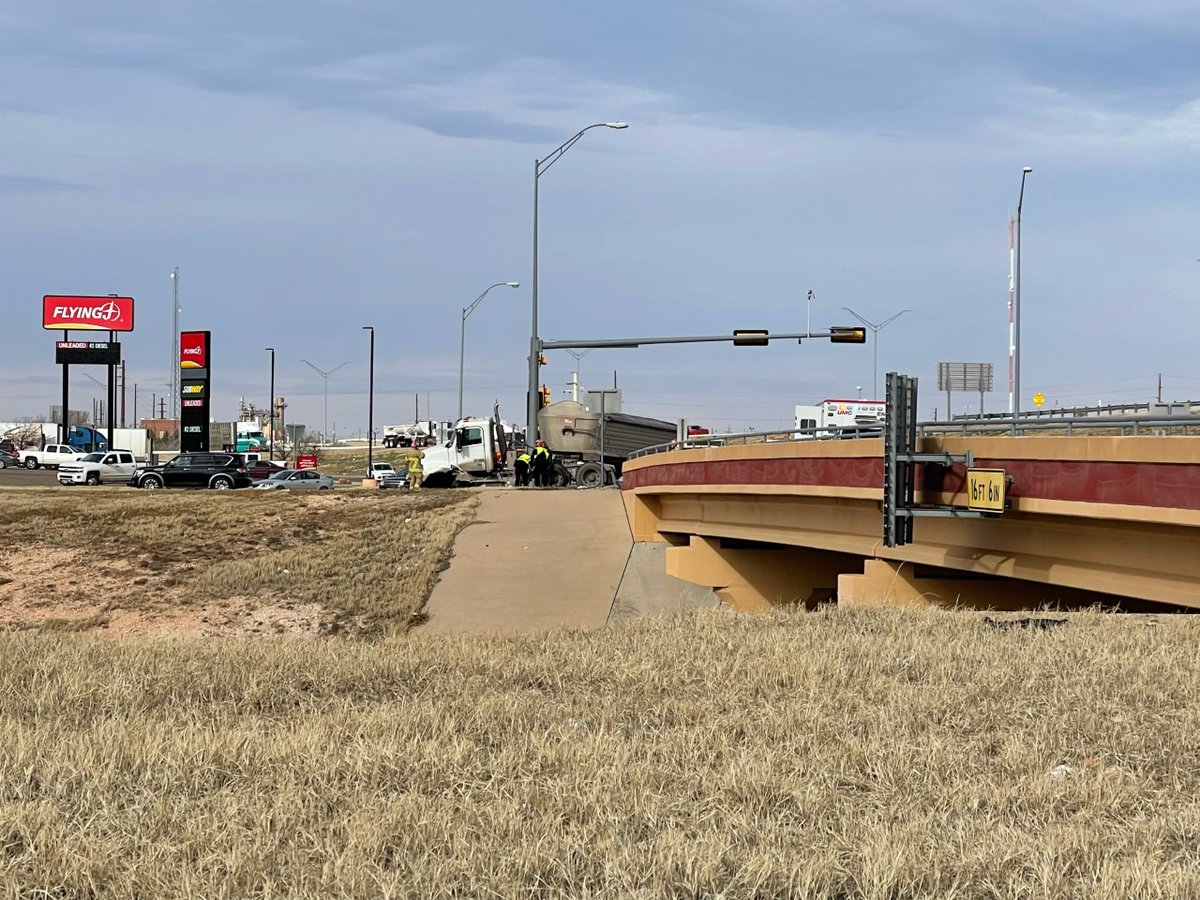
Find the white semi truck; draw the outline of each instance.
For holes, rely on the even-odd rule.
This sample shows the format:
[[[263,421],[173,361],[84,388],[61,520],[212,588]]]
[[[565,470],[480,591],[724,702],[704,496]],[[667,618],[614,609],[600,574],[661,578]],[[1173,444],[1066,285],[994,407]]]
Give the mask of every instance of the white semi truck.
[[[575,401],[564,401],[546,406],[538,415],[539,433],[554,457],[555,485],[577,484],[590,487],[612,482],[620,474],[621,466],[635,450],[670,442],[676,437],[676,426],[669,422],[621,413],[606,413],[602,429],[600,414]],[[425,487],[445,487],[461,484],[497,482],[506,479],[510,430],[502,423],[496,410],[492,417],[463,419],[456,423],[450,436],[444,443],[425,449],[422,467]]]

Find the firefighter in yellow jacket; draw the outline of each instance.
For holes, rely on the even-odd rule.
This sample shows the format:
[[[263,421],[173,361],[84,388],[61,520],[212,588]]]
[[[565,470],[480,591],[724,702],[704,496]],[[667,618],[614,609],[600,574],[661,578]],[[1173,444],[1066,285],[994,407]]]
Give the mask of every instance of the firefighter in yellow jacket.
[[[533,481],[536,486],[543,487],[550,486],[552,481],[553,463],[551,454],[544,440],[537,438],[532,455],[531,472]]]
[[[423,477],[423,451],[414,443],[411,453],[407,458],[406,462],[408,477],[408,487],[413,490],[420,489]]]
[[[516,458],[514,463],[515,481],[515,486],[520,487],[528,486],[532,457],[528,450],[523,450]]]

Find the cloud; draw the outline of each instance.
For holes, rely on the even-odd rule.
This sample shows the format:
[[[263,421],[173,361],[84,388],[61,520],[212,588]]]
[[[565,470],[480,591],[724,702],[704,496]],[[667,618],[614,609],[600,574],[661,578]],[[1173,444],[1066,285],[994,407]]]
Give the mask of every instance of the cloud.
[[[0,195],[8,195],[84,191],[94,190],[92,186],[47,178],[33,176],[7,175],[0,174]]]

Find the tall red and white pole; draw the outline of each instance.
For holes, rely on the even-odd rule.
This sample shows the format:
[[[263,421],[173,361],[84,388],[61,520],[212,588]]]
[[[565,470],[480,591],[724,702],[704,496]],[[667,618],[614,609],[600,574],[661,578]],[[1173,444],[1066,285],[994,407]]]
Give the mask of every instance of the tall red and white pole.
[[[1008,308],[1009,330],[1008,363],[1008,411],[1010,416],[1015,416],[1016,410],[1014,391],[1014,364],[1016,345],[1015,322],[1014,310],[1015,306],[1015,242],[1014,237],[1015,219],[1010,216],[1009,227],[1010,249],[1010,267],[1008,281]]]

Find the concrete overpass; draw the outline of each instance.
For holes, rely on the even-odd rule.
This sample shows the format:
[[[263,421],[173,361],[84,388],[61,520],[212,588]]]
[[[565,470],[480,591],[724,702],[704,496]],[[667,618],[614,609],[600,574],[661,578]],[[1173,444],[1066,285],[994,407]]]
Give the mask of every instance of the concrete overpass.
[[[755,610],[799,602],[811,605],[835,597],[842,604],[933,604],[1016,609],[1048,604],[1076,607],[1099,602],[1129,610],[1200,608],[1200,438],[1188,436],[1124,436],[1094,434],[1042,436],[925,436],[919,451],[974,452],[977,467],[1003,469],[1011,478],[1008,510],[991,518],[917,518],[911,545],[887,548],[882,541],[883,440],[794,440],[670,450],[633,459],[624,466],[622,495],[634,541],[665,542],[667,573],[710,588],[736,609]],[[966,507],[963,466],[926,470],[918,478],[918,501]]]

